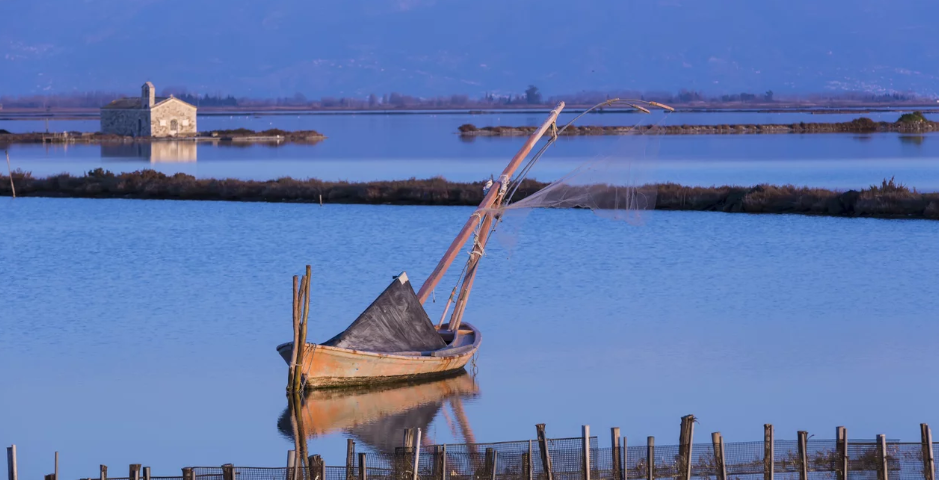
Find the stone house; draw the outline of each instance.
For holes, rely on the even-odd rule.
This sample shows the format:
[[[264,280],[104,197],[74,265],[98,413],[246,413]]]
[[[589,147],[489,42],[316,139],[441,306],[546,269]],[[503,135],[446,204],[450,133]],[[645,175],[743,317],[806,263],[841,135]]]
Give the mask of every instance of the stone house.
[[[128,97],[115,100],[101,108],[100,119],[102,133],[144,137],[172,137],[193,136],[197,134],[196,107],[174,97],[155,97],[155,86],[149,81],[142,86],[140,98]]]

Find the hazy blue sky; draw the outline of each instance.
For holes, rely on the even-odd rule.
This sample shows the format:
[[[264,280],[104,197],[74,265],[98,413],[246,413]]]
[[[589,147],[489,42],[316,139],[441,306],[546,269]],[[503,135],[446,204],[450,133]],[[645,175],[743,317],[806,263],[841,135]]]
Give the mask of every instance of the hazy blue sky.
[[[144,80],[154,81],[158,87],[187,86],[191,91],[256,96],[355,96],[396,91],[416,95],[521,91],[533,83],[548,95],[589,90],[670,90],[692,88],[714,93],[773,90],[782,93],[849,89],[871,91],[911,90],[928,95],[939,91],[939,43],[935,39],[939,2],[932,0],[538,0],[265,0],[0,0],[0,95],[79,90],[135,91]]]

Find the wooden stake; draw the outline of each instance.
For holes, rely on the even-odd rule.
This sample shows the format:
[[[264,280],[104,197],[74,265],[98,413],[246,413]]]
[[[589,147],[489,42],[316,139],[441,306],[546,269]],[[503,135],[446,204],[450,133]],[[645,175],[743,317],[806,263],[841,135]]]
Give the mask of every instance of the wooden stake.
[[[287,455],[287,476],[288,480],[292,480],[297,478],[296,473],[296,450],[288,450]],[[295,444],[297,435],[295,432]],[[294,412],[290,412],[293,414]]]
[[[416,430],[414,448],[413,476],[412,480],[419,480],[418,474],[419,472],[419,466],[420,452],[422,431],[419,427]]]
[[[627,441],[627,437],[623,435],[621,445],[622,443],[622,475],[620,480],[628,480],[628,458]]]
[[[54,455],[55,463],[54,470],[55,480],[59,480],[59,452],[56,451]]]
[[[921,431],[923,467],[924,476],[925,480],[936,480],[936,472],[933,445],[931,430],[927,424],[924,423],[920,425],[921,427]]]
[[[547,480],[553,480],[553,469],[550,454],[548,448],[545,430],[545,424],[537,424],[536,427],[540,453],[543,468]]]
[[[11,190],[12,194],[12,198],[16,198],[16,196],[14,184],[13,180],[11,167],[9,154],[7,149],[6,154],[6,159],[8,166],[8,174],[9,174]]]
[[[195,476],[194,476],[192,467],[185,467],[183,468],[182,469],[182,480],[195,480]]]
[[[99,476],[99,480],[107,480],[108,476],[107,475],[107,471],[108,469],[106,465],[100,465]]]
[[[438,445],[434,454],[434,479],[438,480],[442,480],[446,479],[447,465],[446,445]]]
[[[151,480],[151,470],[149,466],[145,467],[143,467],[143,480]]]
[[[18,480],[17,461],[16,448],[15,444],[7,448],[8,480]]]
[[[807,439],[808,435],[806,431],[798,431],[798,451],[800,466],[799,472],[800,480],[808,480],[808,470],[807,447]]]
[[[715,431],[712,435],[713,454],[717,472],[717,480],[727,480],[724,450],[724,443],[721,434]]]
[[[355,443],[353,439],[347,439],[346,469],[346,476],[347,480],[354,480],[353,469],[354,469],[355,449]]]
[[[325,472],[325,464],[320,455],[313,455],[310,457],[310,461],[313,466],[311,469],[313,473],[311,474],[312,480],[325,480],[326,477]]]
[[[366,453],[358,453],[358,480],[367,480]]]
[[[888,480],[889,476],[888,471],[889,468],[887,450],[885,436],[881,434],[876,436],[877,448],[878,472],[878,480]]]
[[[490,480],[496,480],[497,464],[497,452],[492,448],[486,450],[492,450],[491,453],[490,477]]]
[[[323,205],[323,201],[322,194],[319,194],[319,203],[322,208]]]
[[[289,370],[287,390],[291,394],[293,390],[293,380],[295,376],[295,372],[297,367],[297,357],[299,338],[299,313],[298,308],[299,304],[298,291],[299,277],[294,274],[292,293],[293,297],[292,310],[293,345]]]
[[[764,424],[764,480],[773,480],[774,476],[775,455],[774,452],[774,429],[772,424]]]
[[[838,457],[836,465],[836,471],[838,480],[848,480],[848,466],[847,443],[847,439],[846,428],[842,426],[838,426],[836,429],[836,453]]]
[[[526,464],[527,468],[527,476],[525,476],[526,480],[534,480],[533,463],[534,462],[533,457],[533,453],[532,442],[530,439],[528,442],[528,455]]]
[[[590,480],[590,471],[591,467],[590,454],[590,429],[589,425],[582,425],[582,478],[585,480]]]
[[[223,480],[235,480],[236,475],[235,474],[234,465],[229,463],[222,465],[223,476]]]
[[[680,442],[679,449],[680,467],[679,476],[681,480],[690,480],[691,474],[691,461],[693,438],[694,423],[695,419],[694,415],[687,415],[681,418]]]
[[[298,364],[300,371],[297,372],[297,377],[296,384],[298,388],[297,392],[302,390],[302,377],[305,351],[305,347],[307,343],[307,330],[310,302],[311,265],[306,265],[306,273],[303,284],[302,306],[301,328],[300,335],[300,355]]]
[[[655,454],[654,440],[654,436],[648,436],[647,439],[647,480],[654,480],[655,459],[654,452]]]
[[[129,473],[128,480],[140,480],[140,476],[141,464],[130,464],[129,469]]]
[[[611,430],[611,439],[613,479],[618,480],[620,479],[620,473],[622,462],[622,458],[620,448],[620,427],[613,427]]]

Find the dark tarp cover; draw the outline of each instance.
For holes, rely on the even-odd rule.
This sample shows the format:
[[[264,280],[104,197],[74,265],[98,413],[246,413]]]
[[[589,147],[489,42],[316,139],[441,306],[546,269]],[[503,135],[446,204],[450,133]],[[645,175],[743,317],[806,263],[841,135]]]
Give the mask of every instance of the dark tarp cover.
[[[329,346],[373,352],[386,353],[409,351],[429,351],[443,349],[446,345],[430,320],[407,278],[406,273],[401,273],[346,330],[322,344]]]

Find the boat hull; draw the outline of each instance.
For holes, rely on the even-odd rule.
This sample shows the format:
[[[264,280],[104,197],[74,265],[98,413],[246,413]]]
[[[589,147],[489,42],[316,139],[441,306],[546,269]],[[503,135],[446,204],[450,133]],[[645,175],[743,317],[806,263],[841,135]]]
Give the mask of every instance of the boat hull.
[[[302,367],[306,387],[313,388],[347,387],[404,381],[420,378],[430,378],[443,375],[464,368],[478,349],[481,339],[480,332],[465,322],[460,329],[460,335],[457,340],[460,344],[433,352],[416,352],[382,353],[362,351],[309,343],[304,346],[304,361]],[[289,365],[293,349],[292,344],[286,343],[276,348]]]

